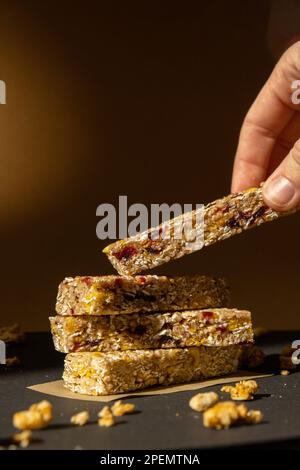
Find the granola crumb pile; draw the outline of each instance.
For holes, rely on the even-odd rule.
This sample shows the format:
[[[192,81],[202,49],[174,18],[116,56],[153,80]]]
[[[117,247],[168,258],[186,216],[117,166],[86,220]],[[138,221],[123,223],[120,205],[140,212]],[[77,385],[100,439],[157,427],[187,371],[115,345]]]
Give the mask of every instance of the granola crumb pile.
[[[216,404],[212,407],[203,412],[203,423],[206,428],[213,428],[218,430],[223,429],[227,429],[235,424],[241,423],[254,424],[261,422],[263,417],[262,413],[258,410],[249,410],[246,405],[242,404],[238,405],[236,403],[229,401],[221,402]]]
[[[111,408],[111,410],[114,416],[118,417],[119,416],[124,416],[122,415],[133,413],[135,409],[135,405],[130,403],[123,403],[122,400],[117,400]]]
[[[31,430],[24,430],[23,432],[17,433],[12,436],[12,441],[16,444],[20,444],[18,445],[22,448],[27,448],[29,445],[32,439],[32,434]]]
[[[213,405],[218,401],[218,394],[214,392],[207,392],[205,393],[199,393],[192,397],[189,402],[189,406],[195,411],[203,412]]]
[[[86,424],[89,420],[90,416],[88,411],[82,411],[72,416],[70,420],[71,423],[78,426],[82,426]]]
[[[258,383],[254,380],[243,380],[233,385],[235,386],[226,385],[221,388],[221,391],[230,394],[232,400],[239,401],[245,401],[252,400],[253,398],[253,394],[257,392],[258,388]]]
[[[46,400],[41,401],[41,402],[31,405],[29,409],[15,413],[13,416],[13,425],[18,429],[22,430],[41,429],[47,427],[50,423],[52,419],[52,407],[51,403]]]
[[[114,425],[115,423],[114,417],[112,412],[109,406],[104,406],[100,411],[98,414],[99,419],[98,422],[99,426],[104,427],[110,427]]]

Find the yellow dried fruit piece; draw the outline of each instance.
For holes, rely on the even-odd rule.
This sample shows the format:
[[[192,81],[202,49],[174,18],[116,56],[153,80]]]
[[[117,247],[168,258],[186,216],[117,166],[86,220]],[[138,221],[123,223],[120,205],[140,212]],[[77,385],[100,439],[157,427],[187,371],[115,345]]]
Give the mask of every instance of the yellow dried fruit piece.
[[[281,370],[280,374],[283,376],[286,376],[290,374],[290,371],[288,370]]]
[[[207,392],[205,393],[199,393],[192,397],[189,402],[189,405],[193,410],[201,412],[205,411],[207,409],[213,405],[218,401],[218,394],[214,392]]]
[[[203,423],[205,427],[219,429],[228,428],[237,423],[251,423],[256,424],[262,421],[262,413],[258,410],[248,410],[245,404],[238,405],[233,402],[228,401],[224,402],[218,403],[204,412],[203,417]]]
[[[88,421],[90,417],[89,412],[87,411],[82,411],[72,416],[70,420],[72,424],[79,425],[77,426],[82,426],[86,424]]]

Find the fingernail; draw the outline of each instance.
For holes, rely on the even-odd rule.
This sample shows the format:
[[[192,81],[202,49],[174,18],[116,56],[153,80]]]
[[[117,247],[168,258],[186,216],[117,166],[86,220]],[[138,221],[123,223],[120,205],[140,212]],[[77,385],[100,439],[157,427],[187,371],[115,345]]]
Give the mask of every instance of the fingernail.
[[[265,184],[263,191],[266,198],[271,202],[278,206],[282,207],[287,205],[293,198],[295,194],[295,189],[291,182],[287,178],[283,176],[278,176],[278,177]]]

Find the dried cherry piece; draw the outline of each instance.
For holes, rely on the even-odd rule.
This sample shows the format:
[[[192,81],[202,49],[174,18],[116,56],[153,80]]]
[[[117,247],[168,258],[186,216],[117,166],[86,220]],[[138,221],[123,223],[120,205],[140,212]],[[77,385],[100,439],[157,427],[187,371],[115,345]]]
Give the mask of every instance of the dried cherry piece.
[[[137,249],[133,246],[125,246],[123,249],[112,254],[119,260],[125,259],[129,259],[135,255],[137,254]]]
[[[86,285],[91,286],[92,282],[92,278],[88,276],[86,278],[85,276],[82,280]]]
[[[209,311],[205,311],[207,312],[203,312],[203,318],[206,320],[213,319],[214,315],[214,313]]]
[[[146,277],[144,276],[138,276],[137,278],[137,282],[140,284],[145,284],[146,282]]]

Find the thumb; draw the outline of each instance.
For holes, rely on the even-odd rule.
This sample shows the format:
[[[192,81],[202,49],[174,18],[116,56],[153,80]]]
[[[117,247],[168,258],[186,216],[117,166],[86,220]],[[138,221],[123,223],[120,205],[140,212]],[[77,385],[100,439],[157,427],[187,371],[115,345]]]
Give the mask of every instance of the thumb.
[[[300,141],[299,139],[289,153],[279,166],[263,185],[263,196],[266,203],[268,205],[274,209],[280,211],[287,211],[296,208],[300,203]]]

